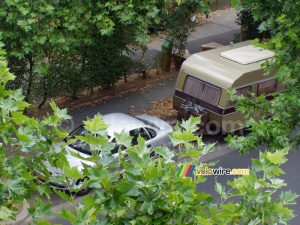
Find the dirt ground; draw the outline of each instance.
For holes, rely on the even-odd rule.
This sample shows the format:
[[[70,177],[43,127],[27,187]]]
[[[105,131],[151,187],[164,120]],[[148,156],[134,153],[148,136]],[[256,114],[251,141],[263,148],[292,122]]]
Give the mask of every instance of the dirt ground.
[[[28,115],[37,117],[41,117],[52,111],[49,102],[54,101],[59,108],[67,108],[68,112],[91,105],[95,105],[100,103],[108,99],[110,99],[124,95],[130,92],[142,93],[152,88],[177,76],[178,72],[173,66],[170,72],[166,72],[161,70],[158,71],[154,69],[147,71],[146,77],[143,77],[138,74],[133,74],[127,77],[127,82],[122,79],[109,90],[103,90],[100,88],[94,88],[92,94],[90,89],[85,91],[80,94],[77,99],[73,99],[68,96],[64,96],[56,98],[50,99],[45,103],[41,109],[37,107],[39,103],[33,104],[30,107],[27,111]],[[149,109],[143,109],[144,113],[155,116],[160,118],[164,118],[176,115],[177,112],[173,109],[172,103],[172,99],[161,99],[161,101],[153,102],[153,107]],[[128,112],[133,115],[136,114],[134,107]]]

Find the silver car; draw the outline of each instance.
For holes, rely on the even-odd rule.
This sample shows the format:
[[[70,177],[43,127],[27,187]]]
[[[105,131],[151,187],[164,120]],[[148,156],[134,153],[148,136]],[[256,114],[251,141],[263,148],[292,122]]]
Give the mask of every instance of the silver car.
[[[173,131],[172,127],[164,121],[155,117],[147,115],[139,115],[134,117],[121,113],[111,113],[102,116],[103,120],[109,125],[107,131],[110,142],[115,142],[114,132],[119,133],[123,131],[132,137],[132,145],[137,145],[137,139],[139,135],[145,139],[147,147],[156,146],[165,146],[169,148],[173,147],[167,134]],[[66,156],[70,166],[73,167],[77,167],[80,172],[83,168],[82,162],[83,163],[94,167],[94,164],[71,155],[71,152],[79,153],[81,157],[86,158],[91,155],[91,151],[89,145],[82,141],[78,140],[75,143],[68,145],[66,149],[68,153]],[[51,187],[55,189],[72,191],[72,189],[81,189],[76,194],[81,195],[87,194],[90,190],[90,187],[80,188],[87,177],[85,179],[75,180],[71,183],[71,187],[66,184],[57,183],[50,180],[48,181]],[[49,162],[43,162],[49,171],[51,176],[56,176],[61,175],[63,171],[50,165]],[[88,132],[82,124],[69,134],[70,137],[74,137],[80,135],[84,135]],[[38,181],[44,183],[45,181],[45,176],[38,171],[34,171],[34,175],[36,175]],[[115,160],[119,161],[118,156],[118,146],[112,150],[112,154]],[[155,158],[156,156],[155,152],[152,149],[151,157]],[[124,153],[127,149],[123,149]]]

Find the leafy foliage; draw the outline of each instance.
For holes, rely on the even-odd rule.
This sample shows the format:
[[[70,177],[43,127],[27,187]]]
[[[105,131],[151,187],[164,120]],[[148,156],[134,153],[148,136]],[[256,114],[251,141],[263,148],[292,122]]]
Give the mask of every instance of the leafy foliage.
[[[238,11],[237,15],[238,17],[236,21],[237,24],[241,26],[241,33],[236,35],[240,36],[239,41],[254,40],[252,39],[259,38],[260,40],[264,39],[268,39],[270,36],[270,35],[269,31],[261,31],[259,30],[259,26],[261,23],[261,21],[254,21],[254,19],[252,15],[252,8],[248,9],[242,8],[241,7]]]
[[[145,45],[149,40],[148,27],[154,27],[158,24],[168,31],[173,43],[179,54],[183,53],[188,36],[196,24],[191,22],[190,18],[196,10],[206,11],[207,7],[206,1],[189,0],[185,1],[155,1],[131,2],[100,1],[96,3],[92,0],[83,2],[79,1],[39,1],[35,3],[22,1],[4,1],[0,5],[1,38],[4,42],[12,72],[18,77],[10,86],[18,88],[22,86],[26,101],[43,99],[38,108],[41,108],[48,98],[60,95],[70,94],[71,98],[76,99],[81,91],[88,88],[99,87],[104,89],[111,88],[123,75],[126,80],[126,75],[134,65],[128,55],[138,49],[144,50]],[[143,62],[141,72],[145,72],[145,66]]]
[[[53,103],[52,107],[56,115],[46,117],[41,120],[25,116],[23,110],[30,105],[23,101],[24,97],[20,88],[14,91],[6,89],[6,85],[16,77],[9,72],[2,48],[0,49],[0,105],[1,103],[0,130],[1,141],[0,156],[1,167],[0,174],[0,220],[6,220],[9,218],[16,219],[17,204],[23,204],[24,199],[29,201],[35,192],[35,190],[39,190],[47,196],[50,191],[49,187],[42,190],[39,186],[38,189],[34,181],[35,177],[32,174],[33,169],[37,167],[40,161],[32,161],[32,157],[39,151],[45,152],[45,156],[36,157],[42,159],[51,155],[51,147],[56,140],[55,136],[62,133],[57,128],[60,122],[71,117],[65,113],[65,110],[59,110]]]
[[[96,3],[92,1],[38,1],[34,2],[22,1],[4,1],[0,3],[1,38],[4,43],[12,70],[17,77],[16,82],[11,81],[12,85],[18,87],[23,86],[27,101],[33,97],[43,98],[42,106],[48,97],[66,93],[66,89],[71,93],[71,97],[76,98],[81,90],[95,85],[106,88],[112,86],[128,69],[131,60],[123,54],[137,49],[139,43],[143,43],[149,40],[147,29],[148,25],[158,22],[157,14],[158,10],[154,1],[144,1],[142,5],[138,2],[126,2],[118,3],[114,1],[100,1]]]
[[[135,48],[133,40],[132,29],[128,30],[125,26],[119,27],[119,31],[108,37],[98,37],[91,46],[88,46],[85,50],[86,64],[84,69],[87,76],[87,87],[95,87],[99,86],[104,89],[108,89],[112,87],[121,77],[126,75],[133,66],[132,60],[127,54],[132,53],[132,49],[136,49]],[[131,44],[133,48],[129,48],[127,44]],[[120,35],[122,37],[120,40]]]
[[[267,31],[272,35],[268,42],[264,42],[261,46],[273,50],[276,54],[273,61],[265,64],[266,68],[266,75],[276,72],[275,76],[282,84],[286,85],[287,91],[278,94],[272,101],[266,101],[263,96],[259,97],[256,101],[250,101],[246,100],[238,104],[240,110],[247,113],[248,122],[251,132],[246,138],[242,137],[237,137],[229,138],[230,145],[242,151],[246,151],[251,149],[255,149],[259,145],[267,143],[272,151],[283,148],[298,149],[299,141],[299,132],[297,128],[300,120],[298,110],[300,106],[299,101],[300,94],[299,89],[300,85],[299,78],[299,49],[300,43],[299,34],[300,30],[296,22],[300,20],[299,12],[300,6],[292,1],[268,1],[260,2],[249,0],[245,1],[238,1],[239,5],[247,9],[252,9],[252,15],[255,21],[261,21],[259,28],[260,32]],[[252,119],[254,113],[260,111],[260,120],[255,120]],[[267,119],[270,115],[272,117]]]
[[[221,204],[222,211],[221,216],[226,220],[225,224],[232,222],[246,224],[273,224],[279,222],[284,224],[288,224],[288,222],[293,216],[293,211],[286,207],[291,204],[296,204],[295,199],[299,196],[288,191],[282,191],[279,198],[274,196],[278,189],[286,185],[282,179],[276,178],[284,172],[277,166],[283,164],[286,160],[285,156],[288,152],[287,148],[283,150],[277,151],[275,153],[265,152],[260,153],[259,159],[252,159],[252,171],[250,175],[237,178],[227,184],[231,187],[230,191],[226,193],[224,187],[217,183],[216,188],[221,196],[224,204]],[[240,196],[244,198],[239,203],[235,204],[229,200],[234,196]],[[284,196],[289,196],[290,200],[286,201]],[[262,177],[257,175],[262,172]]]
[[[200,12],[204,13],[209,11],[209,7],[208,2],[210,1],[198,1],[194,0],[178,1],[170,0],[172,1],[165,1],[165,5],[161,6],[163,8],[159,14],[160,19],[161,17],[161,22],[156,26],[159,26],[158,30],[162,30],[166,31],[170,40],[173,45],[174,49],[176,49],[176,54],[182,56],[184,53],[186,43],[189,36],[194,30],[197,24],[197,23],[191,20],[191,18],[195,12]]]
[[[232,99],[239,99],[238,110],[246,115],[246,124],[252,132],[246,137],[229,136],[227,140],[230,146],[244,153],[253,149],[260,145],[266,144],[270,152],[260,153],[260,160],[253,160],[253,168],[255,172],[264,171],[264,178],[263,182],[253,183],[255,189],[259,189],[263,187],[268,187],[268,195],[274,187],[284,186],[286,184],[280,179],[274,177],[285,172],[276,166],[286,161],[285,156],[289,150],[297,150],[299,146],[299,116],[298,112],[299,104],[299,46],[300,41],[299,36],[300,29],[296,22],[300,20],[299,13],[299,5],[292,1],[266,1],[260,2],[248,0],[246,1],[236,1],[237,5],[246,9],[250,9],[251,15],[258,26],[260,32],[270,32],[270,37],[268,41],[261,44],[255,43],[258,45],[273,50],[276,54],[273,61],[265,63],[266,71],[266,76],[274,72],[276,78],[287,87],[286,91],[275,95],[273,101],[266,101],[264,94],[253,100],[239,96]],[[259,223],[268,224],[279,222],[287,225],[286,219],[290,218],[293,212],[283,207],[286,205],[285,197],[291,196],[291,204],[295,204],[294,200],[296,196],[288,191],[281,194],[279,198],[280,202],[267,201],[273,207],[266,210],[265,200],[270,197],[261,193],[258,205],[262,213],[264,219],[251,221],[251,225]],[[278,212],[278,216],[266,219],[274,209]],[[232,91],[229,95],[234,95]],[[279,152],[278,149],[284,149]],[[267,183],[265,179],[270,180]]]

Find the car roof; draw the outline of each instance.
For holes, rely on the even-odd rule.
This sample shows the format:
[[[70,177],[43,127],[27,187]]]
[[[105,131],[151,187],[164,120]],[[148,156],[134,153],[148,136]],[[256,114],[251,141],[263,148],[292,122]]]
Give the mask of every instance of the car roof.
[[[111,113],[102,116],[104,121],[109,125],[108,129],[107,130],[109,136],[113,136],[114,132],[119,133],[121,133],[124,129],[124,131],[128,131],[136,128],[143,127],[146,125],[141,121],[136,118],[126,114],[122,113]]]

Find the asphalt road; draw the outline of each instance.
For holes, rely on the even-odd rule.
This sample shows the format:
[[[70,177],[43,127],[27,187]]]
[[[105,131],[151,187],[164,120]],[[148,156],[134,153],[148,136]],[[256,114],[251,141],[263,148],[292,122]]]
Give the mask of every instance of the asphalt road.
[[[77,126],[81,124],[83,120],[87,117],[92,117],[98,113],[103,114],[114,112],[118,112],[129,113],[129,109],[130,111],[133,107],[137,113],[141,113],[141,109],[151,108],[152,104],[150,103],[159,100],[163,98],[167,99],[172,97],[174,90],[176,80],[175,78],[167,82],[163,82],[159,84],[154,88],[143,93],[138,93],[134,92],[118,97],[108,100],[100,104],[92,106],[88,106],[72,112],[70,113],[73,118],[71,122],[68,122],[69,126]],[[67,125],[65,128],[69,128]]]

